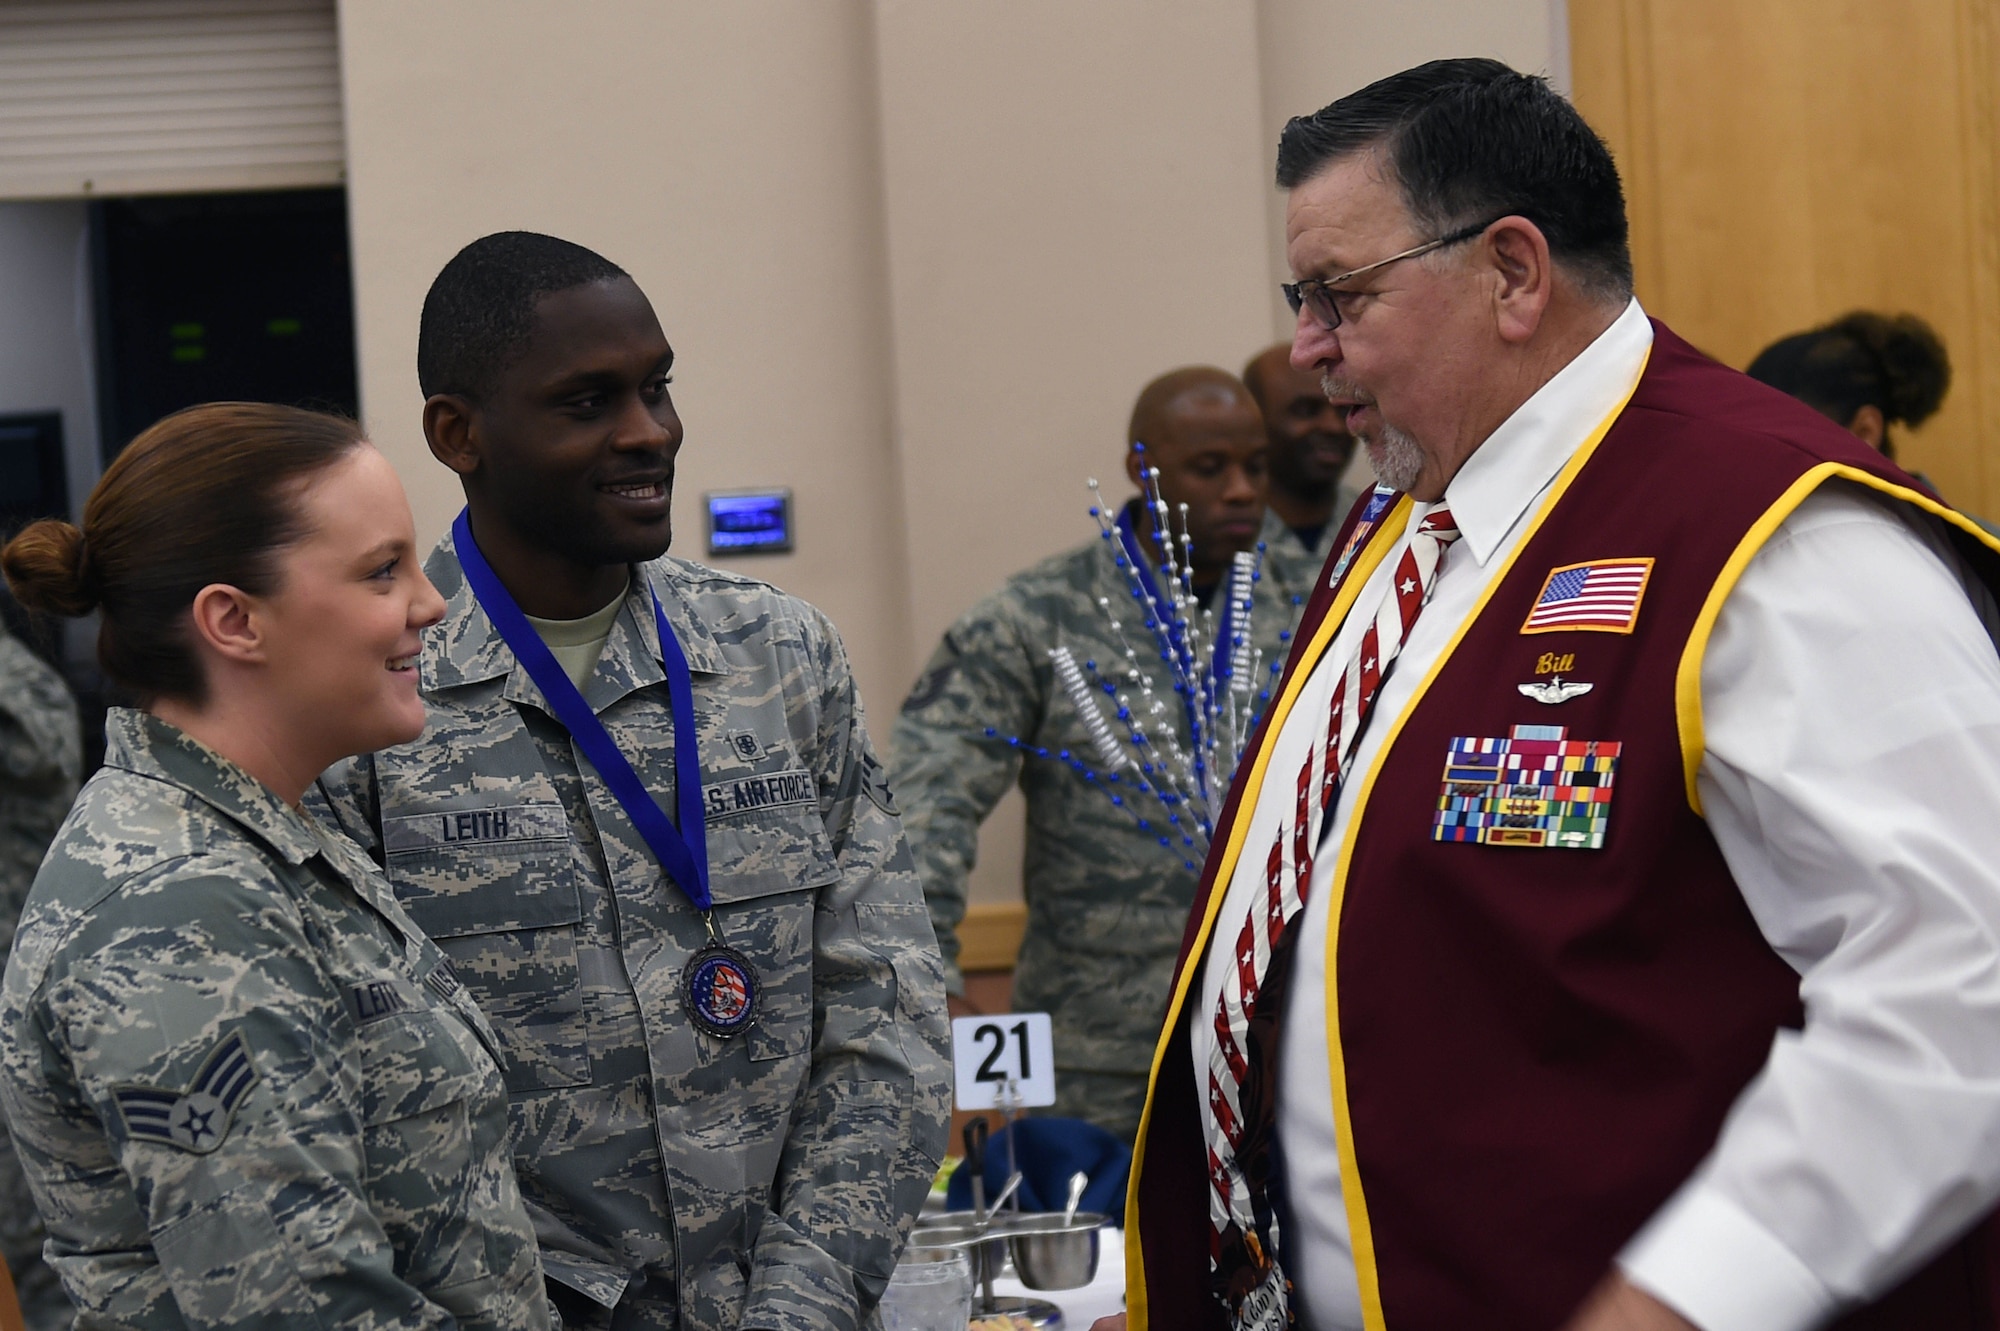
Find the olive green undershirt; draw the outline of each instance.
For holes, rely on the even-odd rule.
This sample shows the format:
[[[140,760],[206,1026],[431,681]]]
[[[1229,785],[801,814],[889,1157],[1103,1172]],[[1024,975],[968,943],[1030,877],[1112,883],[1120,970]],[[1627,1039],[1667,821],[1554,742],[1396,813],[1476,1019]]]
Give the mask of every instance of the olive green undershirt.
[[[570,679],[580,690],[595,667],[629,589],[629,578],[626,587],[603,608],[581,619],[553,620],[524,616],[542,639]]]

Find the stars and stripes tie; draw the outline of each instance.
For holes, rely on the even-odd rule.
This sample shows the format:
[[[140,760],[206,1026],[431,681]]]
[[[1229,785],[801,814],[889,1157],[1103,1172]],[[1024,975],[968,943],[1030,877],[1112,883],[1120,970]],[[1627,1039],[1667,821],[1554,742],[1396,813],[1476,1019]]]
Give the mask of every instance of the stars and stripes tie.
[[[1276,960],[1292,946],[1287,928],[1304,908],[1310,888],[1314,854],[1382,682],[1430,596],[1447,547],[1460,536],[1449,510],[1440,504],[1420,521],[1397,565],[1391,586],[1334,687],[1324,735],[1318,736],[1296,778],[1293,803],[1269,849],[1265,867],[1266,892],[1245,916],[1213,1016],[1214,1036],[1207,1078],[1208,1102],[1219,1134],[1209,1142],[1211,1263],[1222,1264],[1226,1254],[1242,1254],[1260,1275],[1275,1247],[1277,1223],[1264,1193],[1262,1168],[1245,1171],[1245,1139],[1267,1140],[1275,1123],[1266,1038],[1253,1038],[1253,1021],[1269,1033],[1276,1012],[1259,1013],[1259,1000]]]

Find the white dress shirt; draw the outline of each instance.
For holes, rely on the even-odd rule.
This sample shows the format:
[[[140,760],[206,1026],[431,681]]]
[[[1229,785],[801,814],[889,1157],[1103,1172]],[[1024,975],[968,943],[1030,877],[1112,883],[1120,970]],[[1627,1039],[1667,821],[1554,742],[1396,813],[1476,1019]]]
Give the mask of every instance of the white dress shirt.
[[[1738,1100],[1710,1157],[1619,1256],[1628,1277],[1709,1331],[1805,1331],[1845,1303],[1882,1293],[2000,1197],[2000,663],[1989,628],[2000,620],[1930,522],[1848,483],[1833,482],[1800,504],[1748,566],[1721,611],[1701,672],[1706,748],[1696,779],[1710,828],[1764,937],[1799,972],[1808,1018],[1803,1032],[1780,1032],[1765,1069]],[[1331,879],[1364,777],[1380,761],[1382,741],[1520,543],[1559,471],[1636,384],[1653,337],[1637,302],[1492,434],[1451,479],[1445,497],[1460,531],[1364,732],[1315,867],[1280,1041],[1277,1126],[1294,1226],[1282,1237],[1302,1325],[1322,1331],[1362,1327],[1330,1102],[1325,972]],[[1226,955],[1262,885],[1262,865],[1334,686],[1407,543],[1407,532],[1365,582],[1351,615],[1311,673],[1275,741],[1262,794],[1210,937],[1209,956]],[[1195,1069],[1205,1069],[1223,967],[1204,964],[1191,1032]],[[1215,1131],[1198,1074],[1204,1127]],[[1432,506],[1415,504],[1409,530]]]

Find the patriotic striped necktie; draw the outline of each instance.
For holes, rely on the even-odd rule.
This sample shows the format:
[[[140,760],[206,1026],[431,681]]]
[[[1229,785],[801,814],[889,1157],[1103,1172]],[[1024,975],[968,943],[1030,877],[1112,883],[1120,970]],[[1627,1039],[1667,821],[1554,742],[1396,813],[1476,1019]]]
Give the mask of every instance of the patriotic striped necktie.
[[[1217,1288],[1237,1326],[1288,1324],[1288,1285],[1274,1263],[1278,1226],[1266,1194],[1264,1161],[1246,1170],[1245,1141],[1268,1142],[1275,1125],[1269,1040],[1275,1029],[1275,1009],[1260,1013],[1258,1000],[1276,959],[1287,957],[1293,940],[1287,929],[1304,908],[1310,888],[1314,854],[1382,682],[1432,592],[1447,547],[1460,536],[1449,510],[1440,504],[1420,521],[1397,565],[1392,584],[1334,687],[1324,735],[1317,738],[1296,778],[1294,801],[1267,853],[1265,898],[1245,915],[1215,1012],[1206,1093],[1217,1131],[1209,1143],[1211,1258]]]

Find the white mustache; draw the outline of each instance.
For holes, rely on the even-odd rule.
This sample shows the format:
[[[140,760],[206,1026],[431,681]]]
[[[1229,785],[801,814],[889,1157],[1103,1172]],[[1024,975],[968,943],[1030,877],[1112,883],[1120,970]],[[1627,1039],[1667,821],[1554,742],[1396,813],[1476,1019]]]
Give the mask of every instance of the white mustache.
[[[1356,384],[1331,372],[1323,372],[1321,378],[1322,392],[1331,401],[1351,401],[1364,406],[1376,405],[1373,395],[1365,392]]]

